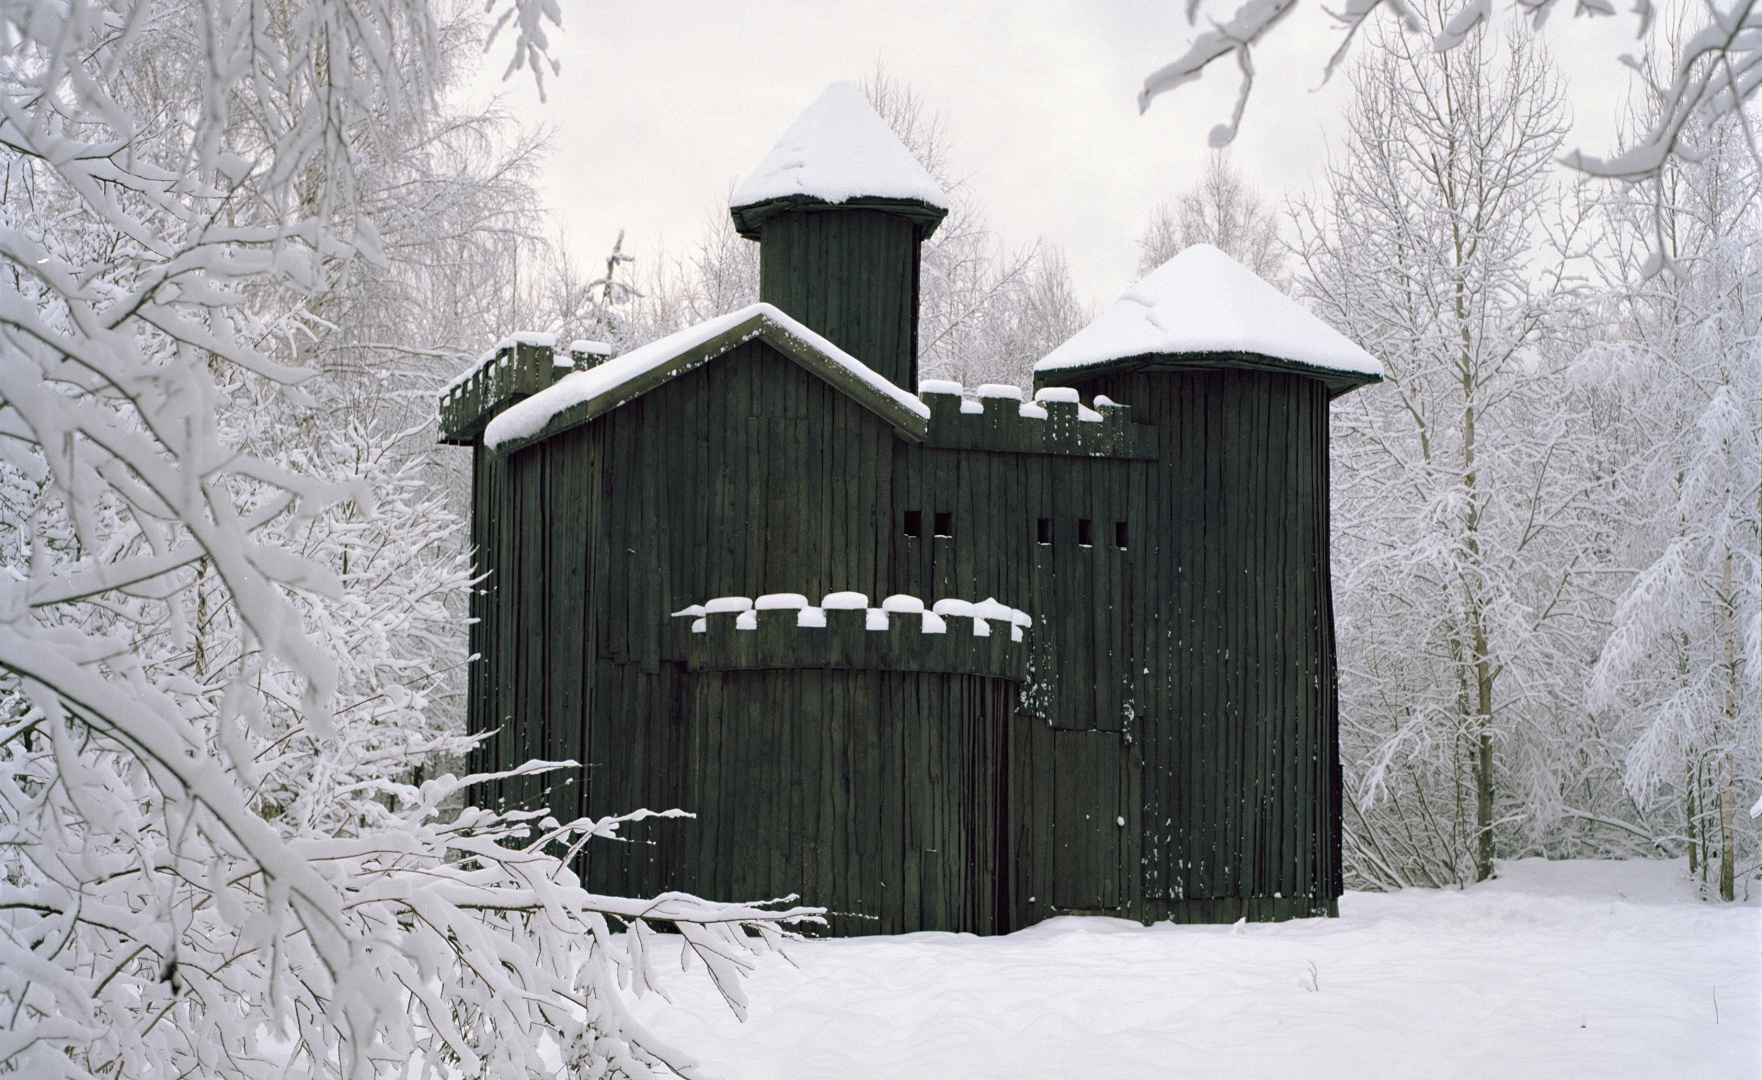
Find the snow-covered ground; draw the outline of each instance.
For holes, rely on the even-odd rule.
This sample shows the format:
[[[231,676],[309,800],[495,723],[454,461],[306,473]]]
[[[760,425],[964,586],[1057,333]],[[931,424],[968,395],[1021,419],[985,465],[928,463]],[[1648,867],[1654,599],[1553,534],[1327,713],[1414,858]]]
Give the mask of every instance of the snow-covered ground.
[[[748,983],[752,1018],[736,1022],[698,973],[665,979],[673,1005],[646,997],[635,1010],[661,1036],[728,1080],[975,1078],[1367,1078],[1749,1078],[1762,1076],[1762,919],[1758,904],[1699,903],[1686,880],[1685,862],[1553,862],[1501,862],[1497,879],[1465,890],[1347,893],[1338,919],[1227,927],[1151,926],[1100,918],[1060,918],[1002,939],[927,933],[892,938],[803,942],[790,948],[794,965],[768,959]]]

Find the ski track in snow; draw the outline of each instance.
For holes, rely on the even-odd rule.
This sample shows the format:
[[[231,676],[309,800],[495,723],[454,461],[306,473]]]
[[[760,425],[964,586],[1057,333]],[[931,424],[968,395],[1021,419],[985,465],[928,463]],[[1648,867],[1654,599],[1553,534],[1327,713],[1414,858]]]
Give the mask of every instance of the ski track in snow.
[[[937,933],[795,943],[788,962],[768,957],[747,984],[752,1018],[738,1023],[698,972],[662,977],[671,1006],[651,996],[632,1004],[654,1031],[725,1080],[972,1078],[1043,1080],[1087,1077],[1372,1078],[1736,1078],[1762,1075],[1762,905],[1701,903],[1686,882],[1686,862],[1545,862],[1502,862],[1497,880],[1465,889],[1346,894],[1339,919],[1236,926],[1143,926],[1124,920],[1065,916],[1001,939]]]

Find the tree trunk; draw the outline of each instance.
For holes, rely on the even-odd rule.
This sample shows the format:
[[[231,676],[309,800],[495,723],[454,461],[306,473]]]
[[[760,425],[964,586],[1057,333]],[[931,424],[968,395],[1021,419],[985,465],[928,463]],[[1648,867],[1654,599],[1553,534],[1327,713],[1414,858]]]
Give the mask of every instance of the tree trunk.
[[[1456,307],[1461,333],[1460,377],[1464,403],[1462,427],[1463,481],[1467,506],[1464,524],[1464,547],[1469,565],[1465,577],[1465,613],[1469,623],[1475,689],[1474,728],[1476,735],[1476,764],[1474,769],[1476,808],[1475,881],[1483,881],[1492,877],[1494,852],[1493,821],[1494,800],[1493,769],[1493,684],[1495,673],[1479,584],[1475,577],[1481,570],[1481,547],[1478,529],[1482,511],[1479,495],[1476,457],[1477,392],[1473,346],[1468,333],[1468,310],[1458,282]]]
[[[1700,830],[1699,758],[1692,747],[1685,756],[1684,820],[1688,844],[1689,873],[1692,879],[1698,872],[1704,873],[1706,858],[1704,830]],[[1685,684],[1689,681],[1690,668],[1689,659],[1691,642],[1687,633],[1683,631],[1680,635],[1677,670],[1678,685]]]
[[[1700,864],[1697,847],[1696,764],[1692,755],[1686,763],[1685,828],[1688,839],[1689,872],[1692,878],[1697,872]]]
[[[1720,847],[1719,889],[1721,899],[1730,902],[1735,898],[1734,879],[1733,807],[1732,790],[1734,772],[1731,749],[1737,734],[1738,675],[1735,648],[1735,598],[1732,592],[1732,554],[1729,539],[1723,545],[1723,560],[1720,605],[1726,673],[1724,711],[1725,730],[1720,733],[1725,748],[1721,756],[1719,783]]]
[[[1733,767],[1730,751],[1722,755],[1719,798],[1720,804],[1720,848],[1719,889],[1721,899],[1729,902],[1735,899],[1734,866],[1735,862],[1733,828],[1733,801],[1732,797]]]
[[[1490,778],[1492,765],[1492,742],[1490,733],[1484,730],[1479,735],[1478,762],[1476,771],[1477,787],[1477,835],[1475,881],[1484,881],[1492,876],[1494,852],[1492,826],[1493,789]]]
[[[1495,852],[1493,828],[1495,792],[1493,774],[1493,696],[1495,673],[1490,652],[1490,646],[1477,596],[1471,588],[1468,592],[1474,694],[1471,728],[1475,734],[1473,776],[1475,792],[1475,810],[1474,881],[1484,881],[1492,877]],[[1475,547],[1471,533],[1470,546]]]

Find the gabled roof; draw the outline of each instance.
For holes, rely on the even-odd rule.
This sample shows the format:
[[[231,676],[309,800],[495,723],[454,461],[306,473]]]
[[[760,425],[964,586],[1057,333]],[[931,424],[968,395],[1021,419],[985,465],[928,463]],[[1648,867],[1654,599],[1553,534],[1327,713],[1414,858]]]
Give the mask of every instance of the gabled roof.
[[[1037,363],[1034,369],[1037,382],[1052,382],[1123,366],[1228,366],[1288,370],[1321,378],[1335,394],[1383,379],[1383,367],[1376,358],[1214,246],[1201,243],[1188,248],[1139,281],[1100,316]]]
[[[788,129],[753,172],[734,190],[729,204],[739,232],[753,238],[764,219],[780,210],[816,204],[883,209],[913,218],[927,237],[949,210],[948,196],[883,120],[855,84],[843,81],[831,84]]]
[[[926,434],[929,409],[924,403],[769,303],[759,303],[672,334],[587,370],[566,375],[555,384],[508,408],[484,428],[484,445],[505,453],[594,419],[686,372],[696,369],[747,342],[760,339],[891,424],[907,438],[920,443]]]

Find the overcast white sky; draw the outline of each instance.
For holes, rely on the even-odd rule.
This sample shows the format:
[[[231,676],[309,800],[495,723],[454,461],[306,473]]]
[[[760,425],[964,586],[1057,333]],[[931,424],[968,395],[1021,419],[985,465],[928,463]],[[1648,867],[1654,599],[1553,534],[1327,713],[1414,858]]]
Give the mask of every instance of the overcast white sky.
[[[526,72],[500,83],[507,52],[500,42],[486,58],[483,86],[501,92],[516,115],[553,132],[541,191],[578,255],[602,254],[620,228],[628,230],[626,249],[650,258],[663,248],[682,253],[701,232],[708,213],[722,213],[727,190],[753,167],[799,112],[836,78],[860,78],[880,62],[942,115],[950,130],[955,159],[993,230],[1011,246],[1041,238],[1064,249],[1080,299],[1108,303],[1136,278],[1138,236],[1154,207],[1190,186],[1205,164],[1207,131],[1227,118],[1237,82],[1234,64],[1217,64],[1202,82],[1161,97],[1140,117],[1134,98],[1146,74],[1179,54],[1191,35],[1178,0],[895,0],[647,1],[561,0],[564,22],[553,51],[564,67],[541,104]],[[1256,55],[1257,84],[1232,158],[1271,201],[1310,190],[1340,128],[1349,89],[1342,77],[1318,89],[1324,64],[1339,38],[1316,0],[1309,0]],[[1576,125],[1571,145],[1606,150],[1628,79],[1615,57],[1632,48],[1632,21],[1568,19],[1563,5],[1547,36],[1567,75]]]

